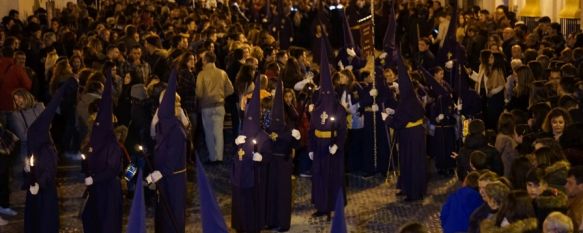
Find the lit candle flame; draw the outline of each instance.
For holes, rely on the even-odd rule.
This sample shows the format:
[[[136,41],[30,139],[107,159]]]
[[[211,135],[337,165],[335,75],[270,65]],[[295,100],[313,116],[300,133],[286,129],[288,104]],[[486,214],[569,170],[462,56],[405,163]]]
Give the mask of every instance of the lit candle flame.
[[[331,121],[335,121],[335,118],[333,117],[330,118]]]
[[[257,144],[257,141],[254,139],[252,140],[253,144]]]
[[[30,166],[33,167],[34,165],[34,155],[31,155],[30,160]]]
[[[137,147],[139,151],[143,151],[143,146],[142,145],[138,145]]]
[[[86,158],[85,154],[81,154],[82,161],[83,160],[87,159]]]

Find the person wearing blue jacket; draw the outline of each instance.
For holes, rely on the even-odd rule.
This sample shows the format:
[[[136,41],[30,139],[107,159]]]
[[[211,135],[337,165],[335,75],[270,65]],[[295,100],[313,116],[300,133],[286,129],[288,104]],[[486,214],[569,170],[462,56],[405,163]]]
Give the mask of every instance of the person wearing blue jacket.
[[[470,216],[474,210],[483,204],[483,201],[478,190],[478,179],[480,175],[478,172],[471,172],[465,179],[462,187],[450,195],[442,208],[440,216],[441,224],[444,233],[466,232],[468,228]]]

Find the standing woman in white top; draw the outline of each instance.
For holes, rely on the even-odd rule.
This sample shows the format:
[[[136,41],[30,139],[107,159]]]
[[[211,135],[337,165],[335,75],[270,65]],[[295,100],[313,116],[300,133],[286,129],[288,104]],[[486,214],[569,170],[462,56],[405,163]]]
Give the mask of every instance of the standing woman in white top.
[[[469,69],[467,71],[470,77],[475,83],[474,89],[482,96],[483,113],[487,129],[496,129],[499,115],[504,111],[504,90],[506,82],[505,79],[505,59],[503,54],[499,52],[494,52],[487,50],[482,50],[480,55],[481,63],[478,73]]]

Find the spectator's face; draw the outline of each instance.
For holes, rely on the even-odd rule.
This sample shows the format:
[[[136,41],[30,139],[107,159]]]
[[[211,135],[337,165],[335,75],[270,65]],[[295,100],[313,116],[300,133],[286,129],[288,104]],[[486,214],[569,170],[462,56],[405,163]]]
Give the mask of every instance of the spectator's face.
[[[140,40],[140,35],[138,33],[134,33],[133,36],[133,40],[137,42],[141,41]]]
[[[180,41],[178,45],[178,48],[184,49],[188,48],[188,43],[189,43],[187,38],[183,37]]]
[[[191,21],[188,25],[187,27],[189,31],[195,31],[196,29],[196,23],[193,21]]]
[[[396,76],[392,70],[388,69],[384,71],[384,76],[385,78],[388,82],[392,82],[391,83],[396,81]]]
[[[545,183],[536,184],[532,182],[527,182],[527,191],[529,195],[532,199],[536,199],[539,196],[546,190],[547,186]]]
[[[79,58],[76,58],[72,59],[71,63],[74,70],[77,70],[81,68],[81,60]]]
[[[359,8],[363,8],[365,4],[365,0],[357,0],[356,2],[356,6]]]
[[[141,49],[137,48],[139,49],[132,49],[130,53],[130,58],[135,61],[141,59],[142,53]]]
[[[439,70],[439,71],[435,73],[434,78],[439,82],[443,81],[444,73],[444,71],[443,70]]]
[[[581,193],[581,190],[583,190],[583,184],[577,184],[576,178],[573,176],[569,176],[565,185],[565,188],[568,196],[571,198],[575,197]]]
[[[16,54],[15,59],[17,65],[25,66],[26,60],[26,55],[17,55]]]
[[[186,64],[188,68],[192,70],[193,69],[195,68],[196,60],[194,55],[190,55],[188,59],[188,62]]]
[[[512,55],[512,58],[515,58],[520,59],[522,56],[522,51],[520,46],[513,46],[511,51]]]
[[[293,102],[293,94],[290,92],[286,92],[284,96],[284,100],[286,104],[291,105]]]
[[[480,13],[479,14],[479,21],[482,22],[483,22],[487,21],[488,15]]]
[[[563,133],[565,126],[565,121],[563,117],[564,116],[558,116],[556,117],[551,119],[551,125],[553,133],[556,137],[556,135],[560,135]]]
[[[512,38],[514,36],[514,32],[513,29],[509,28],[507,28],[503,30],[503,34],[502,35],[504,40],[508,40]]]
[[[14,95],[13,98],[15,104],[18,109],[21,109],[25,107],[25,98],[19,95]]]
[[[418,48],[420,52],[424,52],[428,50],[429,45],[424,42],[426,41],[419,41],[418,44]]]
[[[118,48],[114,48],[110,50],[109,50],[107,54],[108,58],[112,60],[115,60],[119,58],[120,52]]]
[[[550,72],[549,81],[554,81],[558,82],[561,78],[561,76],[560,72],[554,71],[552,71]]]
[[[52,21],[51,24],[51,29],[55,32],[57,32],[60,26],[58,22],[54,21]]]

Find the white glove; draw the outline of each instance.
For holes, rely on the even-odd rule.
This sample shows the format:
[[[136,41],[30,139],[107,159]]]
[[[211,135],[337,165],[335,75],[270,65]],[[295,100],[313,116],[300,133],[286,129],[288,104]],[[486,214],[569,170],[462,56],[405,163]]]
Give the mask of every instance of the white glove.
[[[355,57],[356,55],[355,51],[353,50],[355,49],[349,48],[346,49],[347,54],[351,57]]]
[[[384,112],[381,112],[381,116],[383,121],[385,121],[388,117],[390,115]]]
[[[353,70],[353,66],[351,65],[349,65],[344,68],[344,69],[352,71]]]
[[[253,161],[260,162],[262,161],[262,155],[260,153],[256,152],[253,154]]]
[[[385,59],[388,54],[387,52],[383,52],[379,57],[381,59]]]
[[[295,129],[293,129],[291,133],[292,134],[292,138],[293,136],[296,140],[300,140],[301,138],[301,132],[300,134],[299,130]]]
[[[457,111],[461,111],[463,106],[462,104],[454,104],[454,106]]]
[[[312,112],[314,109],[314,104],[310,104],[309,106],[308,104],[308,112]]]
[[[389,115],[394,115],[395,114],[395,110],[391,108],[385,108],[385,113]]]
[[[378,96],[378,90],[375,88],[371,89],[369,92],[370,96],[374,97]]]
[[[244,135],[239,135],[235,140],[235,144],[238,145],[244,144],[246,141],[246,136]]]
[[[93,179],[90,175],[90,177],[86,177],[84,181],[86,186],[89,186],[93,184]]]
[[[33,195],[37,195],[39,191],[39,185],[38,183],[34,183],[34,185],[31,185],[29,189],[30,193]]]
[[[344,66],[341,60],[340,62],[339,60],[338,64],[338,68],[339,66],[340,70],[344,70]]]
[[[313,160],[314,152],[309,152],[308,157],[309,155],[310,160]]]
[[[161,179],[163,177],[160,171],[156,170],[146,177],[147,184],[148,183],[155,183]]]
[[[335,144],[331,146],[330,145],[329,150],[330,154],[333,155],[337,152],[338,148],[339,147]]]
[[[30,164],[30,163],[28,158],[25,159],[24,169],[23,169],[26,173],[30,173],[30,167],[31,169]]]
[[[439,122],[443,120],[444,118],[444,114],[440,114],[436,117],[436,121]]]
[[[375,112],[379,111],[379,106],[377,104],[373,104],[371,107],[372,111]]]
[[[454,68],[453,67],[453,60],[450,60],[445,63],[445,68],[450,69]]]

